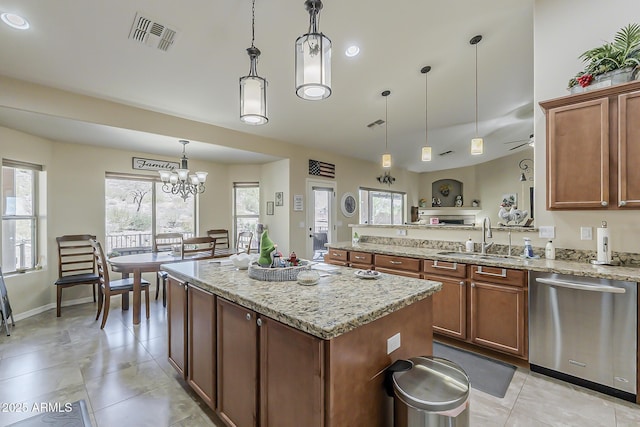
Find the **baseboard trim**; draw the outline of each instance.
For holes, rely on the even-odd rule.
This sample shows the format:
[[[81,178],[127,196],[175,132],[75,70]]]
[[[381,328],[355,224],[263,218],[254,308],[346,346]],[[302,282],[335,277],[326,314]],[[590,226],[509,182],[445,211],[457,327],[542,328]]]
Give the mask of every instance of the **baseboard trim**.
[[[14,313],[14,320],[19,321],[42,313],[51,309],[55,309],[57,303],[53,302],[40,307],[35,308],[21,313]],[[90,302],[93,302],[93,296],[86,297],[72,300],[63,301],[62,307],[65,307],[82,304]]]

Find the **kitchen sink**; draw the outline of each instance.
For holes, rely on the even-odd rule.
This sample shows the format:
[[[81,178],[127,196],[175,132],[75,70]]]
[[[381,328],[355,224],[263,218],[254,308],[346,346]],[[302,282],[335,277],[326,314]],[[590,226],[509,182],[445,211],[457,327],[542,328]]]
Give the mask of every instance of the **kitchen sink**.
[[[492,260],[496,261],[515,260],[520,260],[520,257],[516,256],[509,255],[491,254],[487,254],[464,252],[447,251],[445,252],[439,252],[438,255],[449,256],[459,258],[471,259],[482,260]]]

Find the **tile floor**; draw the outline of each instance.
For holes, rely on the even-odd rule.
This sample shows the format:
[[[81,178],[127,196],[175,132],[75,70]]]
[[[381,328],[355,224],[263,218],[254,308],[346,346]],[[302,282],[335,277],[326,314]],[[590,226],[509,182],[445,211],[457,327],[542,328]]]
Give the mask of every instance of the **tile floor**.
[[[29,407],[40,402],[70,402],[85,398],[94,426],[104,427],[223,426],[216,416],[185,384],[167,361],[166,313],[160,301],[152,303],[150,320],[143,319],[140,326],[133,327],[130,312],[122,312],[115,299],[105,330],[101,331],[95,318],[95,307],[92,303],[63,308],[62,318],[55,318],[55,309],[18,322],[10,337],[0,334],[0,403],[27,403]],[[505,397],[500,399],[472,389],[471,402],[471,426],[485,426],[605,426],[609,427],[640,426],[640,406],[536,374],[519,368]],[[30,413],[0,412],[0,427],[30,417]]]

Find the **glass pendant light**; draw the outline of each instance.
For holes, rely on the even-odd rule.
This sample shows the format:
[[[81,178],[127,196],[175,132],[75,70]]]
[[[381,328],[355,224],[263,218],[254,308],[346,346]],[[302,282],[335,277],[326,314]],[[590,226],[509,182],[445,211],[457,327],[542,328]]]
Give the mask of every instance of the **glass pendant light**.
[[[421,161],[432,161],[432,148],[428,144],[428,82],[427,73],[431,70],[431,66],[426,66],[421,69],[421,73],[425,74],[425,146],[422,147],[421,154]]]
[[[388,104],[387,99],[391,92],[388,90],[384,90],[381,95],[385,98],[385,154],[382,155],[382,168],[390,168],[392,159],[391,160],[391,155],[388,151]]]
[[[322,0],[305,0],[305,6],[310,16],[310,20],[308,32],[297,38],[295,45],[295,59],[296,93],[300,98],[308,100],[323,100],[331,95],[331,40],[318,30],[318,14],[323,7]]]
[[[471,141],[471,155],[479,155],[483,154],[483,138],[480,137],[478,131],[478,62],[477,45],[482,39],[482,35],[478,35],[473,37],[470,41],[470,45],[475,45],[476,54],[475,63],[475,136]]]
[[[267,80],[257,75],[257,61],[260,54],[260,50],[254,46],[255,34],[255,0],[252,1],[252,38],[251,47],[247,48],[247,52],[250,58],[250,70],[249,75],[240,78],[240,120],[246,124],[255,125],[267,124],[268,120],[266,112],[266,94]]]

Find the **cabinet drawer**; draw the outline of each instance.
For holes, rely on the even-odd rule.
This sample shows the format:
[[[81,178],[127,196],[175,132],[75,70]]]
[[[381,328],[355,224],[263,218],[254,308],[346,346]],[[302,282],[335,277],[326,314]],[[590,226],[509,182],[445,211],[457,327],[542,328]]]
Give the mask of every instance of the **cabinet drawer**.
[[[372,264],[373,256],[371,253],[360,252],[352,251],[349,255],[349,261],[353,264]]]
[[[330,248],[328,251],[328,255],[330,260],[337,261],[344,261],[344,262],[348,261],[348,251],[344,250],[332,249]]]
[[[503,284],[520,287],[524,287],[526,276],[526,271],[522,270],[506,269],[508,268],[483,266],[473,265],[471,271],[471,279],[475,281]]]
[[[433,274],[444,276],[459,277],[461,278],[466,277],[466,264],[463,264],[456,262],[433,260],[423,260],[423,272]]]
[[[420,260],[411,258],[399,257],[383,255],[375,255],[374,259],[376,267],[380,267],[404,271],[420,272]]]

